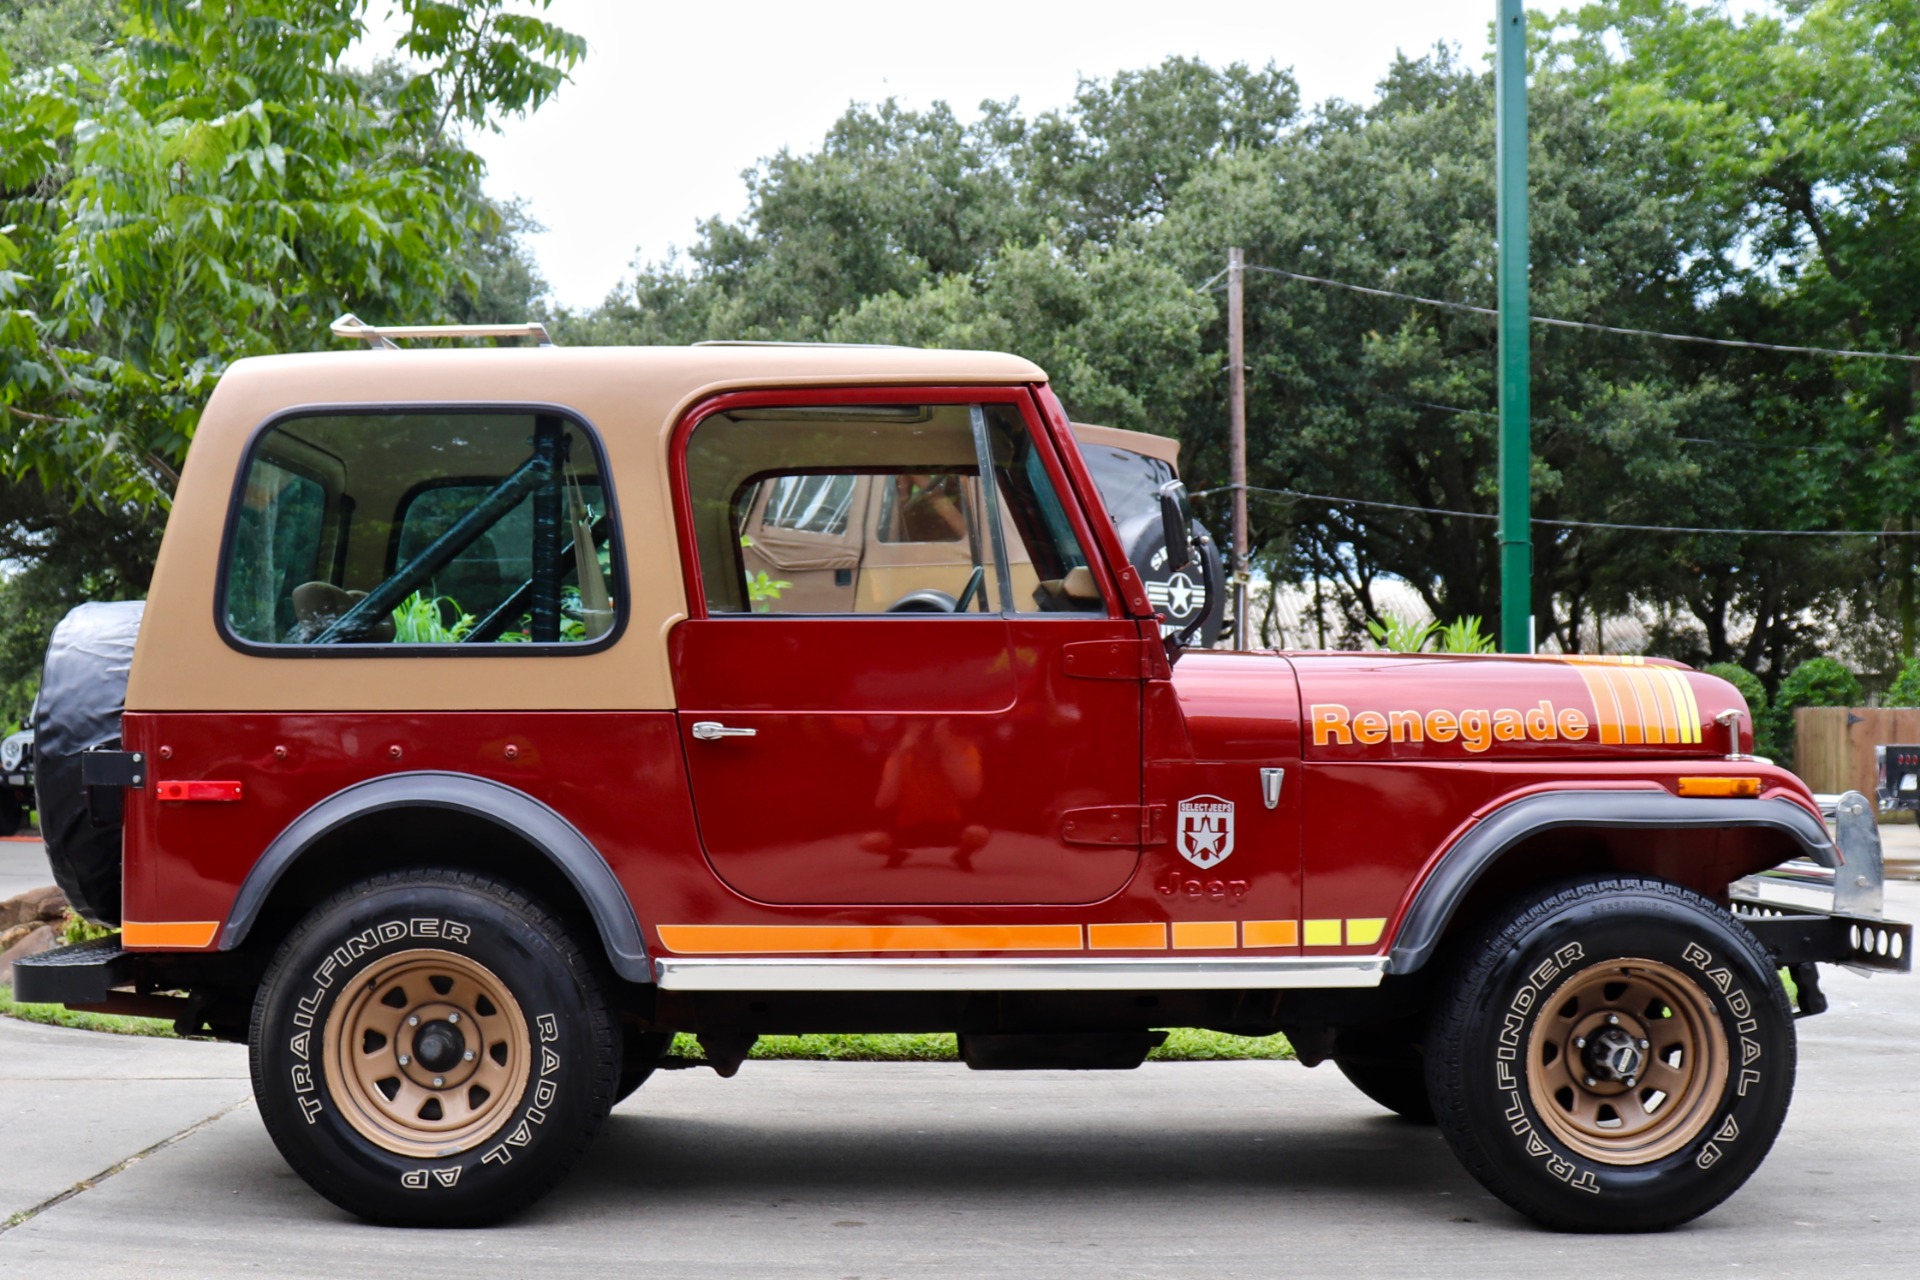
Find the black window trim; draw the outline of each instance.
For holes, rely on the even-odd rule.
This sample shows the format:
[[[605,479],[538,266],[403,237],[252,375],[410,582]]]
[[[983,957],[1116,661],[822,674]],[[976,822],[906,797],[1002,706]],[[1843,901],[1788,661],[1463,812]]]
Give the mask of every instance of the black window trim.
[[[542,401],[436,401],[308,403],[277,410],[254,427],[243,446],[230,491],[220,544],[213,600],[214,627],[226,646],[246,655],[287,659],[480,658],[589,655],[602,652],[619,642],[633,613],[626,568],[624,527],[601,433],[585,414],[568,406]],[[264,436],[283,425],[299,419],[352,416],[420,415],[554,415],[577,428],[593,455],[613,539],[621,539],[614,562],[615,623],[606,635],[588,642],[501,642],[436,644],[363,643],[319,645],[268,644],[239,637],[229,626],[225,609],[232,552],[249,469]]]

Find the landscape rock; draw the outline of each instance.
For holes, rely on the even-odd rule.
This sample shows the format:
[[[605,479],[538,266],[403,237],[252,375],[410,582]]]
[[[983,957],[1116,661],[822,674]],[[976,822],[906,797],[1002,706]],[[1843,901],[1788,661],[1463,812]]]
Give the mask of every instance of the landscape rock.
[[[24,935],[0,952],[0,985],[11,985],[13,965],[16,960],[43,953],[58,945],[63,930],[57,924],[40,924],[32,926],[18,926],[29,929]],[[16,930],[8,930],[4,937],[13,935]]]
[[[60,889],[52,885],[31,890],[0,903],[0,932],[22,924],[53,923],[62,920],[68,904]]]

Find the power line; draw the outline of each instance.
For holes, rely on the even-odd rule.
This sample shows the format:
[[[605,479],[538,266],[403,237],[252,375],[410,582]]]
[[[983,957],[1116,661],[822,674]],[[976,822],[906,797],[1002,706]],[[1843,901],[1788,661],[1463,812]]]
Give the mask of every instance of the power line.
[[[1901,353],[1779,344],[1719,338],[1609,325],[1536,315],[1529,317],[1533,324],[1714,346],[1796,354],[1887,360],[1920,364],[1920,355]],[[1405,301],[1474,314],[1497,317],[1498,309],[1366,286],[1249,263],[1243,269],[1367,295]],[[1204,293],[1217,279],[1217,275],[1197,290]]]
[[[1834,538],[1920,538],[1920,530],[1834,531],[1677,526],[1549,519],[1536,517],[1531,519],[1532,524],[1556,527],[1685,534]],[[1247,493],[1336,504],[1490,521],[1499,519],[1495,514],[1317,494],[1286,488],[1273,488],[1248,485]],[[1231,491],[1231,485],[1192,493],[1192,498],[1204,498]]]

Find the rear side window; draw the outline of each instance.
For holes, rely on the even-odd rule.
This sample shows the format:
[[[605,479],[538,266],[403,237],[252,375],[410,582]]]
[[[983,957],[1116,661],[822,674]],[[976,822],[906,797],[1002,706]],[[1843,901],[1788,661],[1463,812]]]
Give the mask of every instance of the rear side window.
[[[597,451],[584,425],[554,413],[438,412],[301,417],[274,424],[260,434],[249,453],[230,527],[220,612],[230,636],[243,644],[357,650],[398,646],[581,646],[611,635],[621,608],[616,538]]]

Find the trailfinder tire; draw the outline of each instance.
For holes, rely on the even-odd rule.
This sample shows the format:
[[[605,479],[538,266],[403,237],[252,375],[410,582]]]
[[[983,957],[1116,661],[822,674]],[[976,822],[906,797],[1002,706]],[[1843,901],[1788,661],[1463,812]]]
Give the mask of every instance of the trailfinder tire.
[[[1469,1172],[1507,1204],[1548,1226],[1579,1231],[1649,1231],[1672,1227],[1709,1211],[1741,1186],[1765,1157],[1786,1115],[1794,1082],[1796,1049],[1791,1010],[1767,952],[1730,914],[1697,893],[1660,880],[1621,878],[1579,882],[1524,904],[1458,955],[1439,995],[1428,1040],[1428,1085],[1438,1125]]]
[[[250,1039],[254,1092],[269,1133],[286,1160],[315,1190],[344,1209],[375,1222],[423,1226],[481,1225],[514,1213],[557,1184],[585,1150],[611,1107],[621,1068],[619,1038],[596,966],[547,910],[504,883],[462,871],[395,872],[362,882],[318,906],[280,947],[256,999]]]

